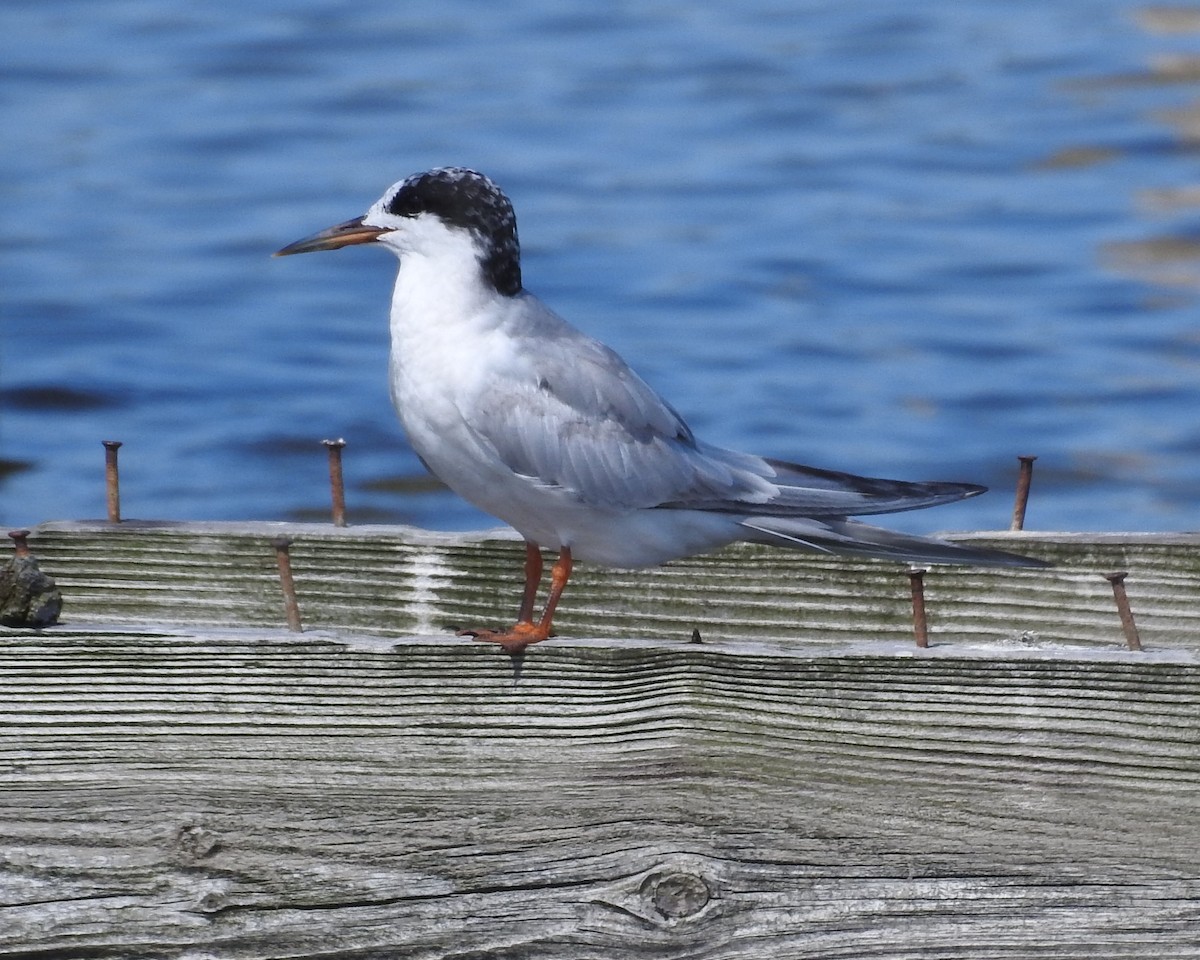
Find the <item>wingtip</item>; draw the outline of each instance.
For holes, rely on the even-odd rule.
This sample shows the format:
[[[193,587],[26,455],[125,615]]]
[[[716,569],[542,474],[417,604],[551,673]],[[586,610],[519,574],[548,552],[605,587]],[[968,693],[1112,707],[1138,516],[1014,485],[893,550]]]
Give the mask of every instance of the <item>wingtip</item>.
[[[946,558],[932,561],[939,564],[964,566],[999,567],[1022,569],[1043,569],[1055,566],[1054,562],[1002,550],[979,547],[966,546],[951,540],[950,545],[960,552],[958,557],[950,556]]]

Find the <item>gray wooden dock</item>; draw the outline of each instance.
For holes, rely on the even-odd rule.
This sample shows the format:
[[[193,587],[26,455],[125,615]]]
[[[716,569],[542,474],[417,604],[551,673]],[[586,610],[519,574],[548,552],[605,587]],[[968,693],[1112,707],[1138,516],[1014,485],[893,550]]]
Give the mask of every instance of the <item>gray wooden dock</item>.
[[[453,626],[508,619],[520,591],[520,544],[504,537],[433,534],[404,528],[285,524],[44,523],[29,545],[65,594],[62,624],[42,631],[0,629],[0,958],[700,958],[1057,958],[1200,957],[1200,536],[988,534],[969,539],[1054,560],[1049,571],[933,570],[925,576],[931,647],[913,645],[909,579],[903,566],[790,554],[746,546],[640,573],[579,567],[555,624],[562,636],[530,649],[519,684],[501,651],[453,636]],[[303,634],[286,630],[273,538],[290,537]],[[1123,570],[1144,651],[1127,651],[1106,571]]]

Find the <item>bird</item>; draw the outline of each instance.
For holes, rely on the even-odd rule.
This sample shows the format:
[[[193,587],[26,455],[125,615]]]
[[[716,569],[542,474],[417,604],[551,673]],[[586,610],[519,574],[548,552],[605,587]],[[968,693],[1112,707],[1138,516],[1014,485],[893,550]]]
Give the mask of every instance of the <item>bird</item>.
[[[801,550],[920,564],[957,564],[1022,568],[1047,565],[1038,559],[891,531],[853,518],[936,506],[983,494],[987,488],[972,483],[903,481],[867,477],[724,449],[699,439],[679,413],[612,349],[568,323],[524,287],[514,205],[490,177],[467,167],[438,167],[395,182],[365,213],[283,247],[275,257],[369,244],[383,246],[400,260],[390,307],[390,395],[409,442],[428,470],[464,499],[515,528],[525,541],[524,588],[516,620],[510,628],[464,628],[458,634],[498,644],[514,658],[553,635],[553,618],[576,561],[620,568],[650,567],[743,541]],[[543,573],[542,549],[558,551],[541,615],[533,617]]]

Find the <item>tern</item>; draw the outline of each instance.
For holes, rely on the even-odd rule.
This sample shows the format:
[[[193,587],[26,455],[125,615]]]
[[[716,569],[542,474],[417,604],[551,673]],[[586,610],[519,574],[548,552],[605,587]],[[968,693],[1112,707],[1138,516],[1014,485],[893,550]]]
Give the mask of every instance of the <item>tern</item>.
[[[516,658],[527,646],[550,637],[554,614],[575,560],[620,568],[648,567],[743,541],[803,550],[915,563],[1034,567],[1045,563],[1010,553],[967,547],[937,539],[900,534],[850,518],[936,506],[981,494],[986,488],[971,483],[903,481],[863,477],[724,449],[698,439],[680,414],[608,347],[569,324],[523,287],[515,209],[493,180],[469,168],[444,167],[413,175],[392,185],[365,214],[283,247],[276,257],[372,243],[384,246],[400,260],[391,303],[390,396],[412,447],[429,470],[461,497],[513,526],[525,539],[525,585],[516,623],[508,629],[463,629],[459,634],[497,643]],[[537,621],[533,614],[543,571],[542,548],[558,552],[545,605]]]

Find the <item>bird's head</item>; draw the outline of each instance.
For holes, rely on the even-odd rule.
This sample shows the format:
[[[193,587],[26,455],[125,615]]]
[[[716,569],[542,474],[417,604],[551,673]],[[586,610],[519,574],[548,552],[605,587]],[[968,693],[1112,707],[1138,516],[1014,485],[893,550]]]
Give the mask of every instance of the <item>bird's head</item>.
[[[515,214],[511,202],[493,181],[476,171],[464,168],[439,168],[409,177],[392,185],[365,215],[323,230],[278,250],[275,256],[327,250],[365,243],[380,242],[400,258],[412,255],[432,258],[474,256],[485,279],[501,294],[512,297],[522,289]]]

